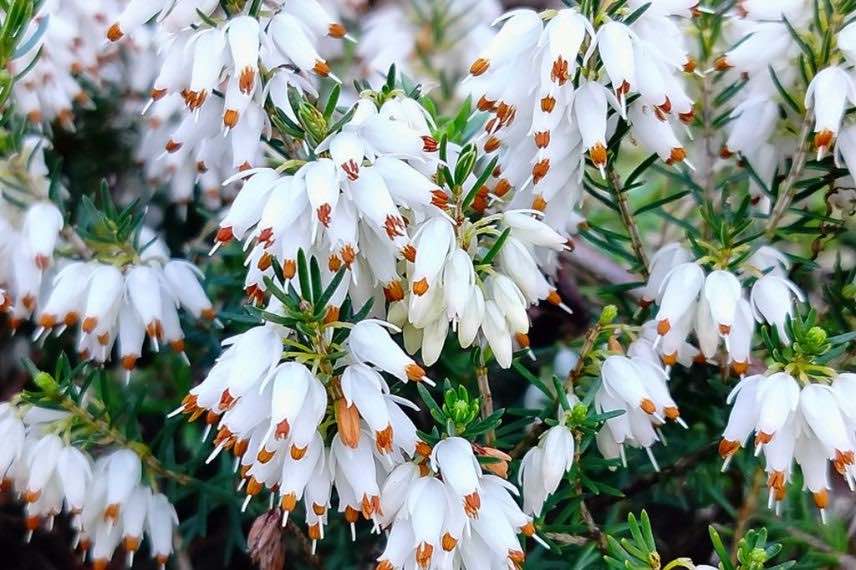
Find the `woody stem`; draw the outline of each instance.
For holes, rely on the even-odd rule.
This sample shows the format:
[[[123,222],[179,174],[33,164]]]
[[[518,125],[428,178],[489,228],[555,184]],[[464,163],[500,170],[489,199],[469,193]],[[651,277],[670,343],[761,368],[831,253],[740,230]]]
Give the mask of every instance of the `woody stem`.
[[[766,225],[765,232],[767,239],[772,238],[782,218],[792,202],[797,190],[795,185],[804,168],[806,163],[810,130],[812,125],[812,116],[807,113],[803,120],[799,137],[799,145],[794,155],[789,173],[779,188],[777,199]]]
[[[68,411],[93,433],[97,435],[106,444],[117,444],[122,447],[132,449],[140,458],[150,472],[161,477],[171,479],[182,485],[193,483],[193,478],[187,475],[166,468],[151,452],[147,446],[130,440],[104,420],[95,417],[87,410],[79,405],[70,398],[64,397],[56,402],[63,408]]]
[[[564,382],[564,390],[571,391],[577,379],[581,376],[585,366],[585,361],[595,344],[599,335],[602,330],[602,324],[597,323],[586,332],[583,343],[578,354],[578,358],[575,366],[569,373]]]
[[[633,251],[638,261],[640,272],[645,279],[649,276],[647,256],[645,252],[640,232],[636,223],[625,191],[621,179],[611,163],[606,166],[606,176],[617,203],[622,221],[628,233]]]
[[[477,383],[480,395],[481,409],[481,416],[483,420],[488,417],[494,412],[493,401],[488,376],[488,371],[486,366],[482,365],[476,368],[476,373]],[[495,431],[492,429],[485,433],[485,443],[489,445],[493,444],[495,440]]]

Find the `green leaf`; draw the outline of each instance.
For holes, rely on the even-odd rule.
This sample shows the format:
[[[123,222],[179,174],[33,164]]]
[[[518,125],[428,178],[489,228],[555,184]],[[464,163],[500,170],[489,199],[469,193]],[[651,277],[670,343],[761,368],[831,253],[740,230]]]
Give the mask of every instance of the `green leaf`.
[[[816,73],[818,68],[816,55],[814,54],[813,50],[791,23],[787,17],[783,13],[782,20],[794,40],[800,48],[807,59],[807,61],[813,73]]]
[[[505,228],[498,238],[496,240],[491,248],[479,263],[481,265],[490,265],[503,246],[510,234],[511,228]]]
[[[326,306],[329,301],[335,293],[342,281],[347,270],[345,267],[341,267],[333,277],[328,285],[321,295],[319,295],[315,302],[314,309],[316,316],[319,316],[323,313]]]
[[[475,198],[478,192],[484,185],[494,170],[498,161],[499,156],[495,156],[485,168],[479,176],[475,184],[469,191],[463,200],[462,205],[464,210],[470,206]]]
[[[417,389],[422,399],[428,408],[429,412],[437,423],[441,425],[445,425],[446,419],[445,415],[432,396],[424,384],[420,382],[421,383],[417,383]]]
[[[624,184],[625,188],[629,188],[638,177],[645,172],[645,170],[657,161],[658,157],[657,153],[653,153],[635,168],[627,177]],[[646,6],[650,6],[650,3],[645,5]]]
[[[680,199],[691,193],[691,190],[682,190],[663,198],[652,202],[646,205],[641,207],[634,212],[634,216],[642,214],[652,210],[661,208],[667,204]]]
[[[333,114],[335,110],[340,96],[341,90],[341,85],[337,83],[332,88],[327,100],[323,114],[324,118],[329,121]]]
[[[784,100],[787,105],[795,112],[799,114],[803,113],[802,107],[798,101],[787,91],[780,81],[776,72],[771,65],[768,68],[770,75],[777,90]]]
[[[300,293],[302,298],[311,302],[312,300],[312,289],[309,274],[309,270],[305,253],[301,247],[297,254],[297,269],[300,288]]]

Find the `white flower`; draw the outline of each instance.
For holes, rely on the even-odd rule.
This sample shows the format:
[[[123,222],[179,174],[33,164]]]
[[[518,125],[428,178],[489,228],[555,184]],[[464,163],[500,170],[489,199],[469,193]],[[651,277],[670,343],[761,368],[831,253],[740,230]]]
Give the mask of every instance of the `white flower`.
[[[151,542],[150,549],[160,568],[165,568],[168,559],[173,551],[173,534],[179,523],[175,509],[165,495],[157,493],[150,496],[146,516],[146,528]]]
[[[659,309],[655,319],[657,323],[657,333],[662,336],[668,333],[692,307],[705,281],[705,274],[699,265],[693,262],[687,262],[674,266],[664,278],[658,293],[658,301]]]
[[[801,291],[788,279],[770,273],[763,276],[756,281],[752,288],[750,299],[756,318],[759,322],[764,321],[777,327],[780,339],[787,341],[789,336],[785,327],[786,321],[793,313],[793,299],[803,302],[804,297]]]
[[[638,407],[648,414],[656,413],[656,405],[647,390],[641,376],[640,371],[631,359],[620,355],[613,355],[606,358],[602,364],[601,371],[604,389],[612,396],[621,400],[629,407]]]
[[[760,382],[763,377],[759,374],[743,378],[730,392],[726,402],[733,405],[724,433],[719,445],[719,454],[725,461],[724,469],[738,450],[745,445],[747,439],[754,430],[758,420],[758,400],[757,395]]]
[[[630,107],[628,114],[633,134],[638,143],[648,151],[656,153],[666,164],[672,165],[685,161],[687,152],[675,135],[668,119],[664,120],[657,116],[655,111],[647,107],[640,102],[636,102]]]
[[[630,90],[636,86],[632,32],[629,27],[619,21],[608,21],[597,30],[597,43],[600,56],[603,62],[615,93],[621,102],[621,107],[625,107],[626,97]]]
[[[482,75],[492,66],[497,68],[527,49],[535,45],[538,40],[542,27],[541,19],[536,12],[526,9],[519,9],[508,13],[502,17],[505,21],[501,29],[490,41],[479,57],[474,61],[470,68],[470,73],[475,76]]]
[[[432,451],[431,458],[432,468],[443,476],[444,481],[450,488],[462,503],[467,515],[472,518],[477,518],[481,504],[479,480],[481,476],[481,470],[478,462],[474,455],[469,441],[459,437],[450,437],[444,439],[435,445]]]
[[[774,130],[779,118],[779,111],[777,103],[764,95],[749,97],[734,108],[729,125],[729,135],[721,151],[721,156],[728,157],[735,153],[750,154],[760,148],[769,138]]]
[[[814,142],[820,157],[832,146],[834,140],[838,133],[844,113],[848,106],[856,103],[856,85],[848,72],[841,67],[832,65],[819,71],[812,80],[807,89],[805,101],[806,107],[814,112],[815,120],[815,135]]]
[[[391,338],[385,328],[376,322],[368,321],[362,321],[354,326],[349,337],[349,346],[351,353],[356,360],[372,364],[403,381],[420,381],[427,380],[424,370],[405,354],[402,350]]]
[[[850,23],[839,31],[837,37],[837,47],[845,56],[851,65],[856,61],[856,25]]]
[[[717,326],[721,335],[725,336],[729,334],[735,317],[737,306],[742,294],[741,282],[730,271],[716,270],[709,273],[706,278],[704,288],[704,298],[709,306],[712,319]]]

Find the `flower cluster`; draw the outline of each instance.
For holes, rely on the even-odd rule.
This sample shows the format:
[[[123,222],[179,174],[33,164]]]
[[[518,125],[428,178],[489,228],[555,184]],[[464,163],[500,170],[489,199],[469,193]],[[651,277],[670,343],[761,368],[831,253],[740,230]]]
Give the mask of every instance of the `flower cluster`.
[[[408,287],[404,298],[390,304],[388,319],[403,329],[405,345],[413,353],[420,347],[424,364],[433,365],[439,357],[450,329],[456,331],[460,347],[489,346],[499,365],[507,369],[511,364],[514,344],[523,349],[529,348],[527,307],[544,300],[567,309],[553,285],[547,280],[539,267],[538,253],[563,251],[566,239],[529,212],[509,210],[504,213],[488,215],[473,223],[465,219],[456,225],[445,217],[435,217],[422,224],[416,232],[414,241],[418,255],[406,272]],[[499,251],[495,263],[491,263],[495,246]]]
[[[0,308],[10,311],[12,328],[17,328],[37,307],[45,275],[53,265],[55,252],[61,240],[60,233],[65,223],[61,212],[49,197],[51,184],[44,158],[43,140],[35,136],[24,139],[20,150],[3,162],[0,168],[7,187],[0,199],[0,286],[5,292]]]
[[[518,477],[518,482],[523,492],[523,511],[534,517],[540,517],[547,498],[556,492],[564,476],[572,467],[575,454],[575,444],[573,432],[563,422],[564,411],[560,410],[559,418],[560,423],[548,429],[540,438],[539,444],[531,448],[522,459]],[[572,394],[568,394],[568,401],[576,403],[576,397]]]
[[[247,495],[245,505],[265,488],[277,494],[286,519],[303,499],[311,540],[323,539],[333,485],[339,494],[338,510],[353,527],[361,514],[377,528],[383,517],[379,485],[394,466],[414,456],[420,443],[415,426],[402,409],[414,404],[392,393],[381,371],[403,381],[430,382],[423,371],[390,337],[384,323],[364,319],[348,330],[345,341],[320,340],[314,366],[307,359],[314,356],[305,353],[298,357],[299,335],[294,330],[271,324],[256,327],[224,342],[228,346],[203,382],[191,390],[177,411],[189,414],[192,420],[204,415],[208,426],[216,426],[215,449],[209,461],[224,449],[232,451],[239,460],[241,487]],[[293,309],[279,309],[287,314]],[[328,354],[342,355],[328,359]]]
[[[803,476],[804,488],[811,492],[824,520],[831,487],[828,470],[829,462],[853,490],[856,473],[856,442],[854,438],[856,375],[849,373],[837,374],[829,384],[800,381],[785,370],[761,375],[746,376],[727,397],[732,409],[719,448],[719,453],[725,460],[724,470],[738,449],[746,445],[750,435],[754,432],[755,455],[764,453],[769,489],[769,506],[779,512],[788,484],[792,480],[794,460],[800,466]]]
[[[712,360],[723,341],[732,369],[742,377],[750,365],[753,334],[756,321],[777,327],[781,338],[787,340],[785,324],[794,311],[794,300],[804,300],[803,293],[787,278],[788,260],[782,253],[769,246],[762,246],[746,257],[736,274],[728,265],[706,272],[703,265],[710,259],[696,260],[691,252],[678,243],[663,246],[651,260],[651,275],[642,294],[642,304],[657,303],[657,311],[652,322],[647,325],[648,335],[666,365],[671,366],[678,362],[688,365],[696,358]],[[694,333],[698,344],[697,351],[685,342],[690,333]],[[747,281],[753,281],[750,288]]]
[[[673,131],[672,120],[688,122],[693,118],[692,100],[686,93],[678,72],[694,70],[694,62],[683,45],[681,31],[673,16],[687,16],[692,2],[655,2],[631,25],[610,19],[597,28],[574,7],[541,15],[528,9],[515,10],[503,16],[504,25],[469,68],[476,84],[472,92],[479,94],[478,108],[493,115],[485,125],[484,150],[501,155],[493,193],[500,197],[513,188],[515,205],[545,211],[558,230],[567,230],[569,213],[581,198],[584,161],[587,154],[592,164],[603,172],[608,160],[607,140],[616,123],[610,120],[610,110],[630,123],[636,141],[671,165],[685,160],[686,152]],[[633,96],[635,101],[628,107],[628,98]]]
[[[390,473],[381,491],[383,514],[382,526],[390,528],[386,548],[378,558],[380,570],[411,567],[428,568],[504,569],[512,565],[521,567],[526,557],[516,536],[521,533],[539,540],[531,518],[522,511],[514,497],[518,492],[514,485],[494,474],[483,473],[469,440],[453,436],[440,440],[432,449],[425,444],[417,450],[418,461],[400,464]]]
[[[194,181],[198,178],[215,205],[219,200],[218,184],[236,170],[244,170],[263,163],[264,154],[261,139],[270,136],[270,120],[264,108],[268,100],[294,122],[298,121],[289,99],[289,88],[315,94],[309,75],[333,78],[327,61],[318,53],[318,45],[323,37],[344,38],[347,30],[316,0],[288,3],[256,13],[227,14],[217,1],[203,0],[179,3],[136,0],[129,3],[107,30],[107,38],[114,42],[126,37],[150,34],[144,24],[157,14],[156,41],[162,44],[160,69],[151,86],[148,108],[152,107],[148,128],[137,155],[146,165],[146,177],[153,182],[169,182],[174,202],[187,203],[192,196]]]
[[[326,261],[325,270],[333,274],[343,266],[349,270],[348,286],[342,289],[339,302],[349,290],[358,305],[372,297],[375,284],[383,288],[388,300],[400,299],[403,294],[397,263],[398,259],[416,260],[417,251],[412,242],[403,210],[421,218],[440,215],[449,197],[430,177],[432,165],[436,165],[437,142],[431,137],[427,113],[415,100],[398,94],[378,106],[373,98],[362,98],[356,104],[352,117],[341,130],[325,138],[315,150],[318,159],[306,161],[294,174],[282,174],[271,168],[249,170],[242,174],[247,180],[220,223],[215,246],[233,239],[243,240],[249,250],[245,286],[248,296],[257,301],[264,299],[264,278],[272,275],[271,260],[277,259],[287,279],[295,276],[297,252],[301,250]]]
[[[22,74],[22,79],[14,84],[13,95],[18,111],[32,123],[51,122],[55,120],[66,129],[74,128],[74,105],[91,106],[91,99],[84,89],[85,82],[98,82],[111,79],[117,70],[110,68],[110,61],[116,54],[104,52],[98,39],[101,26],[118,12],[116,2],[109,0],[82,1],[78,0],[51,0],[41,3],[28,28],[24,43],[30,47],[22,57],[12,60],[9,71],[14,74]]]
[[[725,83],[732,85],[740,84],[727,127],[727,135],[719,155],[725,160],[737,154],[750,165],[755,174],[749,186],[753,202],[762,213],[770,212],[770,196],[778,170],[795,146],[805,143],[795,139],[793,132],[782,128],[783,120],[781,92],[792,90],[802,79],[794,64],[800,57],[799,34],[811,24],[812,6],[804,2],[788,2],[777,4],[750,2],[737,7],[737,17],[729,19],[725,41],[733,46],[714,61],[714,69],[725,74]],[[798,136],[808,136],[808,127],[813,127],[813,143],[819,160],[834,149],[836,158],[852,172],[856,165],[856,130],[844,121],[845,110],[856,101],[856,86],[852,70],[856,57],[856,27],[852,23],[838,30],[833,30],[844,59],[817,70],[808,84],[804,100],[806,130]]]
[[[627,465],[624,445],[644,448],[655,470],[660,470],[651,448],[654,444],[663,439],[659,429],[667,420],[676,422],[686,428],[686,423],[681,419],[679,409],[669,392],[667,372],[663,368],[652,342],[643,337],[628,345],[627,355],[613,354],[604,360],[601,367],[601,385],[595,394],[595,406],[600,413],[620,411],[620,415],[607,419],[604,426],[597,434],[597,445],[602,455],[608,459],[621,458],[622,464]]]
[[[64,512],[68,514],[76,534],[74,546],[90,557],[93,569],[106,569],[116,549],[121,546],[125,549],[130,565],[146,534],[151,554],[163,570],[173,550],[173,532],[178,524],[175,510],[165,495],[155,492],[141,481],[142,467],[140,457],[131,449],[119,448],[99,456],[95,459],[56,434],[68,417],[67,412],[32,406],[16,406],[5,403],[0,408],[0,435],[4,444],[0,447],[0,477],[4,489],[10,489],[24,502],[28,537],[42,525],[51,530],[55,517]]]
[[[50,290],[38,312],[36,339],[51,332],[60,334],[68,328],[80,324],[80,330],[77,351],[83,359],[102,363],[109,358],[114,343],[118,340],[118,353],[123,367],[129,374],[141,355],[146,335],[154,352],[158,351],[161,342],[165,342],[177,353],[184,354],[184,334],[179,318],[178,308],[183,308],[197,319],[214,320],[215,311],[200,283],[201,274],[198,269],[187,261],[170,258],[166,245],[150,229],[142,227],[137,237],[137,247],[124,249],[107,245],[107,251],[96,252],[94,259],[66,262],[53,277]]]

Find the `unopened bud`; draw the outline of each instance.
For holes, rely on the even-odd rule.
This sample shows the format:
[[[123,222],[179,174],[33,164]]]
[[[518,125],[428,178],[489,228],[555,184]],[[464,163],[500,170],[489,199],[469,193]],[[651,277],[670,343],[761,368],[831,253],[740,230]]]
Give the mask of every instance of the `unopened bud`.
[[[819,349],[827,342],[827,333],[823,328],[816,326],[809,328],[806,334],[805,341],[808,346],[806,348],[815,349]]]
[[[461,185],[472,172],[476,161],[476,150],[474,145],[467,145],[459,155],[454,174],[454,181],[456,185]]]
[[[34,377],[34,383],[42,390],[46,392],[52,393],[57,391],[58,385],[55,379],[49,374],[45,372],[38,372]]]
[[[617,317],[618,311],[617,307],[614,305],[608,305],[603,308],[600,316],[598,322],[598,324],[602,326],[611,324],[615,319]]]
[[[588,414],[588,408],[585,404],[581,403],[577,403],[572,407],[570,420],[574,424],[580,424],[584,422]]]
[[[298,108],[298,116],[301,123],[315,141],[319,141],[323,140],[327,133],[327,122],[322,113],[313,106],[306,102],[301,102]]]

